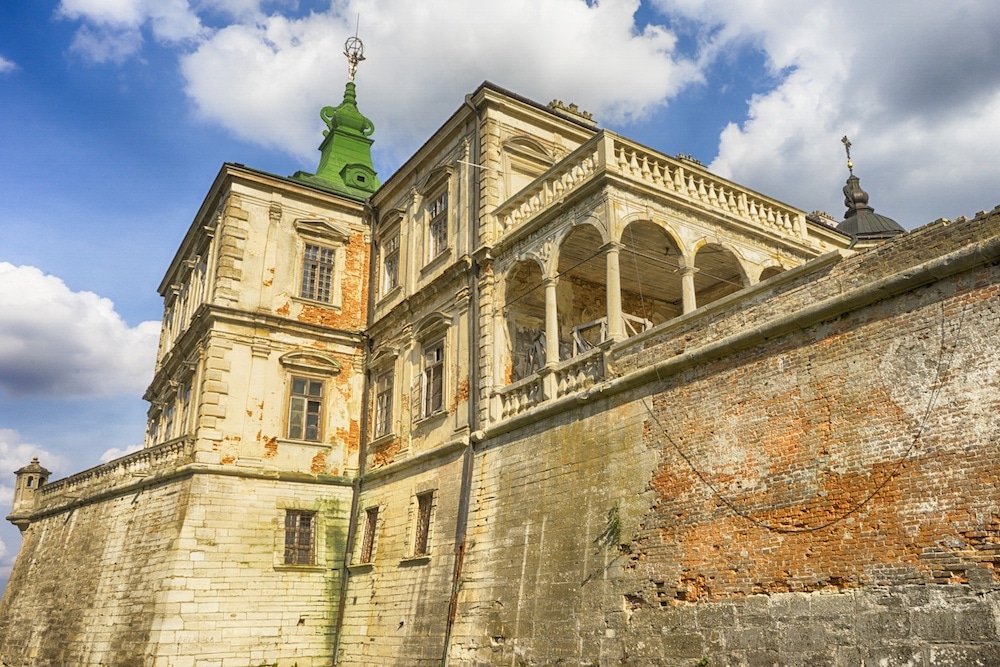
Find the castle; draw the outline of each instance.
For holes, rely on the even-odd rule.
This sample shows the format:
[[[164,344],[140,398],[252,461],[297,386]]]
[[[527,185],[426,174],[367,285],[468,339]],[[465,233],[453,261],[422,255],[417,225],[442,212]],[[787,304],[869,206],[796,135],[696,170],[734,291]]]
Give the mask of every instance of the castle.
[[[541,105],[486,82],[383,184],[371,166],[372,123],[359,111],[354,76],[361,45],[349,42],[350,76],[342,104],[321,111],[328,126],[317,171],[281,177],[236,164],[223,165],[159,286],[165,306],[144,450],[54,482],[37,459],[18,471],[11,521],[22,529],[22,544],[0,611],[0,665],[86,665],[200,667],[359,665],[1000,665],[1000,350],[1000,210],[904,230],[872,209],[853,170],[844,191],[848,209],[843,222],[807,213],[714,175],[691,158],[667,156],[598,126],[573,104]]]

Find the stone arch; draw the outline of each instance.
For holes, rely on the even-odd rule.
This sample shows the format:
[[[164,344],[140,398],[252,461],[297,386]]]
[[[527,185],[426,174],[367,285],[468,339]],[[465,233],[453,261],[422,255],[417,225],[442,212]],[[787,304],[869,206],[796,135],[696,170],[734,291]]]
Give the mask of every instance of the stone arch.
[[[543,270],[539,263],[533,259],[524,259],[519,261],[506,273],[504,299],[504,316],[506,329],[508,362],[504,374],[505,381],[509,383],[524,378],[538,371],[545,363],[545,315],[546,309]]]
[[[558,278],[558,284],[556,289],[560,328],[560,358],[565,359],[585,351],[603,341],[607,333],[606,245],[602,230],[587,217],[572,227],[559,243],[556,266]]]
[[[626,335],[633,335],[650,326],[658,324],[683,314],[683,295],[680,269],[684,266],[683,253],[679,242],[668,229],[648,219],[637,219],[628,223],[622,230],[619,263],[621,278],[621,298]]]
[[[745,288],[750,282],[739,258],[735,252],[719,243],[707,241],[697,245],[693,258],[693,264],[696,271],[694,278],[695,297],[697,307],[701,307]]]
[[[783,267],[776,265],[764,267],[759,276],[758,282],[761,282],[782,273],[787,270]]]

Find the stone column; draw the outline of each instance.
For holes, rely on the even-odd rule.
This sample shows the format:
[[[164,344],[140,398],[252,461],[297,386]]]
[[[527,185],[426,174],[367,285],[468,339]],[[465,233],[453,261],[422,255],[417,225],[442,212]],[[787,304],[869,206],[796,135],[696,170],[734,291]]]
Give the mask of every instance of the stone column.
[[[546,306],[545,312],[546,316],[545,326],[546,342],[546,367],[553,368],[559,363],[559,333],[556,289],[559,279],[555,277],[544,278]]]
[[[697,308],[696,299],[694,276],[698,269],[692,266],[685,266],[681,268],[683,307],[683,313],[689,313]]]
[[[621,285],[621,278],[619,257],[622,244],[612,241],[605,246],[606,270],[606,312],[608,320],[608,339],[618,342],[626,338],[622,312]]]

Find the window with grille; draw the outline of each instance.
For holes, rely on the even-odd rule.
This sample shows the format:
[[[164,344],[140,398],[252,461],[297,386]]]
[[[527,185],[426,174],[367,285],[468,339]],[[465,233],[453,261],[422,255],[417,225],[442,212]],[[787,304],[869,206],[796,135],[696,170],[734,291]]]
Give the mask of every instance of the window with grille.
[[[371,563],[373,555],[379,508],[376,506],[367,509],[365,514],[365,526],[360,555],[360,563]]]
[[[334,250],[327,248],[306,244],[303,262],[301,297],[324,302],[331,303],[334,266]]]
[[[399,255],[399,234],[397,230],[384,239],[382,249],[382,278],[381,293],[386,294],[398,285]]]
[[[425,347],[424,351],[423,388],[423,416],[429,416],[441,411],[443,407],[444,369],[444,340],[441,339]]]
[[[393,382],[393,370],[389,369],[377,375],[375,383],[376,396],[375,401],[375,416],[374,425],[375,429],[374,438],[389,434],[392,430],[392,404]]]
[[[315,565],[315,513],[310,511],[292,510],[287,510],[285,514],[285,538],[284,561],[285,565]]]
[[[428,492],[417,495],[417,513],[414,540],[413,556],[423,556],[429,554],[429,533],[433,496],[433,492]]]
[[[323,381],[316,379],[292,376],[291,381],[287,438],[291,439],[317,442],[321,440],[321,425],[323,390]]]
[[[448,203],[448,193],[444,192],[432,201],[428,210],[429,220],[428,231],[429,235],[428,260],[433,259],[447,249],[448,235],[447,213]]]

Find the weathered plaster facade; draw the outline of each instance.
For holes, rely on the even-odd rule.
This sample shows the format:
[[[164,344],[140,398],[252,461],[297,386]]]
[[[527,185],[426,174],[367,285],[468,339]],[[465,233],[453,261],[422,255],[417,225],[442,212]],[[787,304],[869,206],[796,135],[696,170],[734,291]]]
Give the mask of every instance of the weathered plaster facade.
[[[13,514],[25,540],[0,611],[0,658],[8,665],[479,665],[986,665],[999,663],[1000,459],[996,456],[1000,387],[1000,209],[969,220],[936,222],[866,249],[813,216],[711,174],[691,159],[669,157],[602,129],[571,105],[543,106],[484,83],[400,169],[369,196],[359,188],[379,181],[351,160],[342,171],[357,180],[325,188],[320,174],[284,178],[225,164],[160,285],[165,311],[145,450],[54,483],[37,462],[20,470]]]

